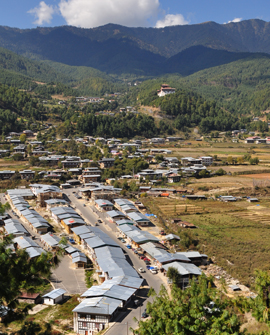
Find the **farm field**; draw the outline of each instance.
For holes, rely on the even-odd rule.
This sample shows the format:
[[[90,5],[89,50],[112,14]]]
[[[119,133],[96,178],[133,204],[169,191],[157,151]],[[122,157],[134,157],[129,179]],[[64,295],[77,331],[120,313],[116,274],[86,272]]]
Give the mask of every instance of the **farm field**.
[[[200,252],[206,253],[210,258],[234,277],[240,280],[242,284],[253,287],[253,274],[255,269],[268,269],[270,260],[270,200],[267,198],[262,199],[259,203],[250,203],[243,199],[243,200],[231,203],[224,203],[216,200],[196,201],[187,201],[180,199],[146,198],[142,201],[152,213],[158,215],[160,225],[165,226],[167,232],[174,232],[184,239],[186,234],[199,241],[197,247]],[[171,222],[171,218],[180,218],[184,221],[194,223],[197,229],[187,230]]]

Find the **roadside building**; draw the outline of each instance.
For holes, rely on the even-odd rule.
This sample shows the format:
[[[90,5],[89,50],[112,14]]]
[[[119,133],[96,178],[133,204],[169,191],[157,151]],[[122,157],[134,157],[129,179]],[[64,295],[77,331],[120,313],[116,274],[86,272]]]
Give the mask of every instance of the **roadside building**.
[[[109,201],[105,199],[99,199],[95,200],[95,207],[100,211],[113,211],[114,205]]]
[[[127,214],[129,218],[135,222],[136,222],[137,225],[142,226],[148,226],[151,222],[146,216],[139,212],[131,212]]]
[[[54,305],[61,302],[65,299],[64,294],[67,292],[63,289],[62,289],[58,288],[60,289],[55,289],[48,293],[42,296],[43,300],[43,303],[46,305]]]
[[[121,303],[119,300],[111,298],[105,297],[98,297],[94,298],[88,298],[84,300],[77,306],[73,310],[74,331],[78,334],[91,335],[100,331],[104,330],[110,321],[116,314]]]

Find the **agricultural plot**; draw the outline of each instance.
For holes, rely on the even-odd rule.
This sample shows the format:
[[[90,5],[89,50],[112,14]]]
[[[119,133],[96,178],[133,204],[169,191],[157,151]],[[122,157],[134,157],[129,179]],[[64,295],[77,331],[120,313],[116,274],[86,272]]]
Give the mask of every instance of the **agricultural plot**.
[[[151,212],[157,215],[166,226],[168,231],[178,234],[182,238],[184,231],[199,240],[199,244],[197,247],[201,252],[205,253],[234,277],[240,280],[242,285],[253,286],[253,274],[255,269],[269,269],[270,257],[270,202],[267,198],[263,200],[258,204],[250,203],[245,200],[229,203],[225,203],[213,200],[201,201],[185,201],[178,199],[146,198],[142,200]],[[179,217],[184,221],[192,223],[198,228],[192,231],[171,223],[171,218]]]

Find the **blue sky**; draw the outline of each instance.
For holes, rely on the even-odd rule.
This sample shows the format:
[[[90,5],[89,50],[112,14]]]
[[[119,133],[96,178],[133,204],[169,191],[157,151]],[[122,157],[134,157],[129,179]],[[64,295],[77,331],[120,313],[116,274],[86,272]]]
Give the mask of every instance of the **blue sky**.
[[[37,26],[49,26],[72,25],[86,28],[90,28],[110,23],[116,23],[128,26],[150,26],[159,28],[170,25],[185,24],[195,24],[210,21],[214,21],[222,24],[231,21],[237,22],[243,20],[255,18],[261,19],[265,21],[270,21],[270,4],[269,0],[172,0],[45,0],[41,1],[37,0],[1,0],[0,13],[0,25],[22,28],[34,28]]]

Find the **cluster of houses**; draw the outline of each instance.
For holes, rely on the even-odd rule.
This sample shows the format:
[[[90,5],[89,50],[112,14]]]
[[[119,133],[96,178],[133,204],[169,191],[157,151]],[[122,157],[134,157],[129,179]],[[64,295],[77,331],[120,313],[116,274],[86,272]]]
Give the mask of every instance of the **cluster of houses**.
[[[258,136],[253,136],[249,137],[245,139],[245,143],[250,144],[270,144],[270,137],[262,138],[261,138]]]

